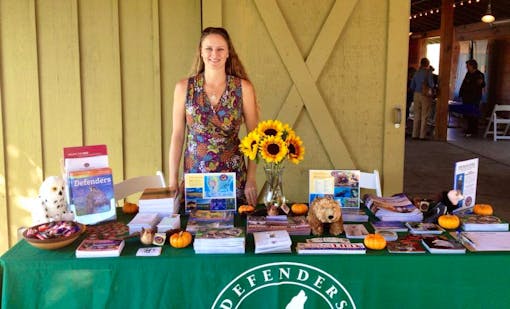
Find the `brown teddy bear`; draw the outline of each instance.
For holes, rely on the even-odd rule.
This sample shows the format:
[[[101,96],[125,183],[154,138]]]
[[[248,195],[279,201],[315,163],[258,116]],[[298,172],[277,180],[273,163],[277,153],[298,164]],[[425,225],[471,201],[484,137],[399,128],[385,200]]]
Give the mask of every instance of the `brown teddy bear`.
[[[307,219],[310,225],[313,236],[314,235],[321,236],[324,232],[324,224],[330,224],[329,231],[330,234],[336,236],[340,234],[344,231],[343,226],[343,222],[340,204],[331,197],[317,197],[312,201],[308,214]]]

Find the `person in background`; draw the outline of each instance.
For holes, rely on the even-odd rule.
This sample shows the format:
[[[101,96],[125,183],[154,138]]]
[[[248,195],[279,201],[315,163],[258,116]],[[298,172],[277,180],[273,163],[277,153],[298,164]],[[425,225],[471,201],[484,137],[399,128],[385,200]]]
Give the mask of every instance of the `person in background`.
[[[467,129],[465,133],[466,137],[468,137],[474,134],[475,136],[478,132],[478,119],[480,114],[479,110],[479,106],[482,96],[482,91],[485,86],[484,74],[478,70],[477,60],[471,59],[466,62],[467,72],[461,86],[459,94],[464,104],[468,104],[472,105],[472,112],[466,116],[467,120]]]
[[[418,139],[425,140],[427,131],[427,118],[429,114],[432,102],[432,98],[426,94],[422,93],[423,85],[425,82],[431,90],[434,88],[432,73],[429,69],[430,61],[426,58],[422,58],[420,61],[420,66],[418,71],[414,75],[410,87],[413,92],[413,100],[414,104],[413,106],[414,116],[412,136],[413,139]]]
[[[236,193],[239,203],[247,203],[255,205],[257,201],[256,168],[256,163],[250,160],[247,167],[243,155],[239,149],[240,141],[238,135],[240,127],[244,123],[248,132],[252,131],[257,125],[259,120],[258,116],[259,112],[254,89],[236,52],[228,33],[224,28],[208,27],[202,31],[191,77],[183,79],[176,84],[174,93],[173,116],[173,126],[169,151],[169,187],[175,189],[179,189],[179,168],[184,144],[184,173],[236,172]]]
[[[410,86],[414,75],[416,71],[417,70],[413,67],[409,67],[408,69],[407,82],[407,87],[406,106],[406,123],[409,118],[411,103],[412,105],[414,93]],[[406,134],[407,136],[407,131]]]

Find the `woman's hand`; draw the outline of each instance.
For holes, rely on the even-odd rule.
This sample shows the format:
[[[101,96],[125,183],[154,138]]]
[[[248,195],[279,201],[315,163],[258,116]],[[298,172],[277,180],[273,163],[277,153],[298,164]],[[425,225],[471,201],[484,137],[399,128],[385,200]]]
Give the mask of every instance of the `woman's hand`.
[[[253,206],[256,206],[257,202],[258,192],[256,182],[255,180],[247,180],[244,191],[247,202],[249,204]]]

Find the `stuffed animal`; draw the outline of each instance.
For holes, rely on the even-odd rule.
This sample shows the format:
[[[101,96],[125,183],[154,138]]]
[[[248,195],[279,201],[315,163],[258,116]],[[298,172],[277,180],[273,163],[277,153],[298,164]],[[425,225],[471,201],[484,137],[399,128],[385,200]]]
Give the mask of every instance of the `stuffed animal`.
[[[329,223],[329,234],[336,236],[340,234],[344,231],[343,226],[343,222],[340,204],[331,197],[326,197],[322,198],[318,197],[311,203],[307,218],[311,228],[312,234],[319,236],[324,233],[324,225]]]
[[[442,215],[449,213],[452,213],[453,210],[456,209],[459,203],[463,198],[462,193],[458,190],[452,190],[448,191],[441,192],[440,200],[433,206],[429,208],[427,212],[424,213],[424,217],[423,222],[432,223],[437,223],[438,218]]]
[[[74,214],[69,209],[65,197],[65,182],[63,178],[59,176],[49,176],[44,181],[40,187],[37,203],[32,211],[32,219],[34,225],[54,221],[58,221],[63,220],[70,221],[74,220]]]

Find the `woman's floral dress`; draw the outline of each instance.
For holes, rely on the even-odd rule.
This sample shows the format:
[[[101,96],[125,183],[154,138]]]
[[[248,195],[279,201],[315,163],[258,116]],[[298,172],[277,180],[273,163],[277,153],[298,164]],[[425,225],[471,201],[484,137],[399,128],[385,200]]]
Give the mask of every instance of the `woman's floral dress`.
[[[213,108],[204,90],[204,77],[202,73],[189,78],[185,105],[187,137],[184,160],[184,173],[230,172],[236,172],[237,199],[244,200],[244,187],[246,180],[246,168],[244,157],[239,149],[240,140],[238,136],[239,130],[243,122],[242,96],[241,79],[228,74],[225,91],[221,96],[217,105]]]

